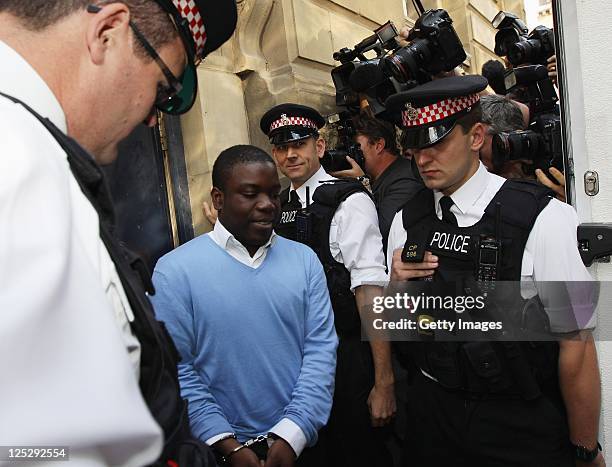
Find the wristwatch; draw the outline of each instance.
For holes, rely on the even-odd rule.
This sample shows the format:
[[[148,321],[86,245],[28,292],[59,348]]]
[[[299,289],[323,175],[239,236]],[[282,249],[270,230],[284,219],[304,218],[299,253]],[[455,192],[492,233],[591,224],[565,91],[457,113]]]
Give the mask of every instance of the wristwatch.
[[[599,451],[601,451],[601,445],[597,441],[597,446],[592,450],[590,450],[584,446],[580,445],[574,445],[572,442],[572,446],[575,451],[575,455],[576,459],[586,462],[591,462],[595,460],[598,455]]]

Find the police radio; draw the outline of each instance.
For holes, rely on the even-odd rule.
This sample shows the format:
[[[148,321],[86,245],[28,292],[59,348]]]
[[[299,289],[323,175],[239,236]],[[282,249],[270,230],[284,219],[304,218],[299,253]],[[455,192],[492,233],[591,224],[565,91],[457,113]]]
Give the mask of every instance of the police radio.
[[[497,202],[495,208],[495,231],[496,235],[481,235],[478,247],[478,265],[476,273],[476,279],[480,284],[484,291],[495,289],[495,283],[499,276],[499,269],[501,257],[501,242],[497,239],[501,238],[501,204]]]
[[[295,220],[296,226],[296,241],[305,244],[309,244],[311,238],[312,230],[312,214],[309,209],[310,201],[310,191],[308,186],[306,186],[306,206],[304,210],[300,209],[296,214]]]
[[[478,282],[492,283],[496,281],[498,277],[498,268],[500,256],[500,242],[496,240],[496,238],[491,236],[481,235],[479,243],[478,254],[478,267],[476,276]]]

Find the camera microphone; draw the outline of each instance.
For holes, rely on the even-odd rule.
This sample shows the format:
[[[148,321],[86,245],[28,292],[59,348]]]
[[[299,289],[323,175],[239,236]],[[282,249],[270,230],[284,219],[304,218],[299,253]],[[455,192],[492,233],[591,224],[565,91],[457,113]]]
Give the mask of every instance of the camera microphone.
[[[385,76],[378,64],[372,63],[365,63],[354,70],[349,77],[349,84],[354,91],[359,93],[363,92],[385,80]]]

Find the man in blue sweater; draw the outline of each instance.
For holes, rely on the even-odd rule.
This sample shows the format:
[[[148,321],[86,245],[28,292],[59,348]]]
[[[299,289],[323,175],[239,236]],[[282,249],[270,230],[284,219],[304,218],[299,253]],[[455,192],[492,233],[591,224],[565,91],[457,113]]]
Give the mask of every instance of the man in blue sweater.
[[[272,230],[280,211],[280,185],[274,162],[268,154],[254,146],[234,146],[222,152],[214,164],[212,198],[219,215],[213,231],[192,240],[161,258],[157,264],[153,277],[157,293],[152,299],[158,318],[165,322],[182,358],[179,369],[182,394],[188,400],[191,426],[194,434],[214,447],[226,465],[241,467],[259,467],[262,458],[266,467],[291,467],[305,447],[316,444],[317,433],[327,422],[331,407],[335,371],[337,339],[334,328],[332,310],[323,269],[314,252],[308,247],[276,235]],[[305,454],[296,465],[316,465],[316,461]]]

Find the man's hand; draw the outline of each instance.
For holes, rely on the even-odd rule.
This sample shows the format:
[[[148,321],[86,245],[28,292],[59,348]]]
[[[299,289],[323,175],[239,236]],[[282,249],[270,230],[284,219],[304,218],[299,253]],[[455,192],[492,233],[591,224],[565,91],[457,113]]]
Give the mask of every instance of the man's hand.
[[[234,454],[229,457],[229,465],[233,467],[261,467],[259,459],[251,449],[247,448],[242,448]],[[227,438],[214,443],[212,447],[223,455],[226,456],[241,444],[234,438]]]
[[[394,389],[394,384],[392,383],[387,383],[375,384],[370,393],[367,402],[373,427],[381,427],[389,423],[396,412],[396,403]]]
[[[346,156],[346,160],[348,161],[351,166],[351,169],[343,170],[341,171],[331,172],[330,175],[340,178],[346,178],[351,177],[356,178],[365,175],[364,171],[361,168],[356,162],[356,161],[349,156]]]
[[[431,252],[426,251],[424,257],[424,261],[420,263],[404,263],[401,259],[402,248],[394,250],[391,269],[391,281],[405,281],[413,279],[431,276],[433,275],[435,270],[438,266],[438,257],[434,256]]]
[[[549,172],[559,183],[558,185],[551,181],[544,173],[541,169],[537,169],[535,172],[538,181],[555,192],[556,196],[560,201],[564,202],[566,201],[565,190],[565,178],[564,173],[560,171],[554,167],[550,167]]]
[[[248,448],[243,448],[230,457],[229,461],[230,467],[261,467],[261,463],[255,452]]]
[[[555,85],[557,85],[557,68],[556,55],[553,55],[547,59],[547,65],[548,75],[552,80]]]
[[[216,222],[218,217],[218,213],[217,211],[211,203],[209,206],[208,202],[204,201],[202,205],[202,210],[204,215],[210,223],[214,226]]]
[[[296,457],[295,453],[290,445],[282,438],[277,438],[270,448],[267,455],[267,459],[265,463],[265,467],[293,467],[295,463]]]

